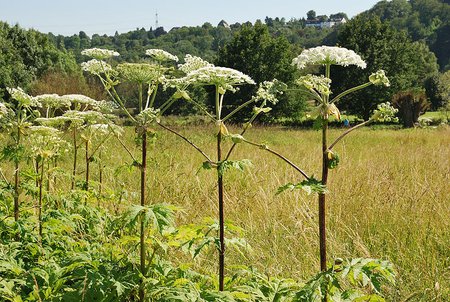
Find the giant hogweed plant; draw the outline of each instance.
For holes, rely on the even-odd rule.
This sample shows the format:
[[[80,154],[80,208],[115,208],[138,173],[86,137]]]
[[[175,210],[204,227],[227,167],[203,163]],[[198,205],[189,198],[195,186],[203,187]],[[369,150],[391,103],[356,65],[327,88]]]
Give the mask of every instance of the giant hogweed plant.
[[[27,158],[26,149],[24,143],[24,138],[33,122],[39,115],[38,109],[42,106],[40,102],[36,100],[27,94],[20,88],[8,88],[7,90],[11,97],[12,101],[1,105],[2,115],[2,126],[9,135],[9,142],[1,151],[1,159],[10,161],[14,163],[13,199],[14,209],[14,218],[16,222],[19,218],[19,212],[21,188],[20,184],[21,162]]]
[[[354,52],[345,48],[321,46],[303,51],[300,55],[293,60],[293,64],[302,69],[309,65],[318,65],[324,68],[324,75],[315,75],[309,74],[298,78],[296,83],[304,93],[314,100],[317,105],[313,112],[316,117],[316,125],[321,130],[322,144],[322,171],[320,180],[310,176],[286,157],[272,150],[266,145],[257,143],[244,139],[242,141],[259,147],[274,154],[285,161],[300,173],[306,179],[298,183],[290,183],[280,187],[277,194],[289,189],[302,189],[309,193],[314,192],[318,194],[319,221],[320,265],[321,271],[327,271],[325,212],[328,175],[330,169],[334,169],[339,163],[340,158],[333,148],[346,136],[353,131],[374,121],[396,121],[395,115],[396,111],[389,103],[379,104],[370,119],[354,126],[345,131],[330,143],[328,132],[328,124],[331,118],[340,119],[340,112],[337,105],[342,98],[354,92],[372,85],[383,86],[389,86],[389,80],[382,69],[369,76],[368,82],[354,87],[343,92],[334,97],[330,88],[331,82],[330,74],[332,65],[348,66],[354,65],[360,68],[366,68],[366,63]]]
[[[133,160],[133,164],[139,168],[140,172],[140,204],[138,213],[140,218],[139,228],[140,230],[140,272],[145,277],[147,269],[146,260],[148,256],[146,249],[145,228],[146,224],[145,219],[146,213],[150,211],[146,198],[147,176],[147,152],[148,138],[155,135],[151,125],[160,118],[159,117],[173,102],[173,96],[165,101],[159,108],[155,108],[155,101],[159,88],[171,77],[171,73],[174,69],[172,63],[178,61],[177,57],[165,51],[158,49],[149,49],[145,51],[150,60],[143,63],[123,63],[113,66],[111,61],[113,57],[119,56],[119,53],[110,50],[94,48],[83,50],[82,54],[92,58],[90,61],[82,63],[82,68],[99,79],[110,97],[116,104],[127,116],[135,127],[137,136],[141,144],[141,160],[138,160],[120,139],[118,140],[126,150]],[[128,108],[131,104],[119,94],[116,87],[122,83],[129,83],[136,88],[138,97],[137,104],[137,114],[133,114],[131,110]],[[141,288],[139,294],[140,300],[143,301],[145,297],[143,288]]]
[[[237,91],[240,85],[254,85],[255,83],[249,76],[233,69],[215,66],[197,57],[186,55],[184,64],[179,64],[179,69],[186,74],[183,78],[168,81],[168,85],[176,88],[175,98],[182,98],[194,105],[209,117],[215,126],[214,132],[216,137],[216,157],[209,156],[204,150],[189,139],[178,132],[160,123],[157,124],[178,136],[188,143],[201,154],[206,160],[203,164],[203,168],[215,170],[217,175],[218,207],[218,239],[210,239],[209,243],[214,243],[217,248],[219,256],[219,266],[218,283],[219,291],[224,291],[225,269],[225,251],[226,247],[225,232],[224,191],[223,180],[225,171],[231,168],[242,170],[249,164],[249,160],[229,160],[236,145],[258,115],[272,109],[266,106],[268,102],[276,103],[278,94],[282,93],[285,84],[275,81],[261,83],[256,95],[235,108],[227,114],[223,114],[223,110],[226,105],[225,94]],[[214,90],[215,100],[212,113],[199,102],[190,97],[187,89],[193,86],[212,86]],[[245,124],[240,134],[232,135],[228,132],[226,122],[235,114],[251,104],[255,105],[252,117]],[[227,138],[231,138],[234,143],[226,153],[222,142]],[[201,247],[208,243],[208,239],[204,239]],[[259,107],[255,106],[260,101]]]

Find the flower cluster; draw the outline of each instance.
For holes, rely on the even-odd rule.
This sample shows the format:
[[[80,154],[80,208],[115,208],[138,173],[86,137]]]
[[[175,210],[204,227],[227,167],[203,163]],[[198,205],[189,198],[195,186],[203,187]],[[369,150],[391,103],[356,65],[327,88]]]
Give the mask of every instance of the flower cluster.
[[[319,76],[308,74],[309,75],[302,76],[298,79],[296,80],[296,84],[304,87],[309,90],[314,90],[318,92],[323,95],[330,95],[331,93],[330,87],[331,83],[331,79],[324,77],[323,75]]]
[[[186,77],[187,80],[200,85],[216,85],[219,89],[219,93],[223,94],[227,91],[235,92],[237,90],[234,86],[238,85],[247,84],[256,84],[248,75],[234,69],[229,68],[212,66],[213,67],[203,67],[188,74]]]
[[[282,82],[281,82],[276,79],[275,79],[271,81],[265,81],[262,83],[260,83],[255,96],[251,97],[255,102],[258,101],[267,101],[273,104],[277,104],[279,100],[278,101],[278,96],[283,94],[287,87],[287,85]]]
[[[42,107],[42,106],[39,102],[29,95],[24,92],[20,87],[16,88],[9,88],[8,86],[7,90],[11,97],[17,101],[18,101],[20,107],[26,107],[24,108],[35,107]]]
[[[131,82],[140,83],[150,83],[155,81],[159,79],[161,72],[161,67],[157,65],[152,64],[140,63],[124,63],[117,66],[117,71],[119,72],[119,76],[127,81]]]
[[[85,55],[98,60],[102,60],[117,56],[121,55],[118,52],[110,50],[97,48],[92,48],[90,49],[86,49],[81,52],[82,55]]]
[[[109,119],[108,115],[103,114],[99,112],[90,110],[88,111],[68,111],[62,116],[68,117],[74,119],[79,119],[83,120],[85,124],[89,124],[106,123]]]
[[[39,95],[34,97],[35,100],[42,104],[42,107],[47,108],[55,108],[53,109],[62,108],[69,108],[71,105],[71,101],[66,98],[62,97],[57,94],[42,94],[44,95]]]
[[[298,57],[294,58],[292,64],[297,66],[299,69],[303,69],[308,65],[340,65],[342,66],[355,65],[363,69],[366,67],[366,64],[359,55],[357,55],[354,51],[339,47],[321,46],[317,47],[304,50]]]
[[[73,104],[76,109],[80,109],[82,105],[84,108],[91,107],[95,109],[98,105],[97,101],[87,96],[79,94],[67,94],[69,95],[65,95],[61,96],[61,99],[72,104]]]
[[[146,126],[154,122],[154,121],[158,121],[158,118],[160,110],[158,109],[151,108],[147,108],[139,113],[137,117],[138,122],[139,120],[140,125],[145,127]]]
[[[82,62],[81,65],[83,70],[88,72],[94,75],[100,76],[102,74],[113,71],[112,67],[107,63],[101,60],[93,59],[86,62]]]
[[[390,86],[390,82],[386,75],[384,70],[378,70],[377,72],[373,73],[369,76],[369,80],[372,84],[377,85],[383,85],[387,87],[388,87]]]
[[[398,122],[398,118],[394,116],[398,111],[399,110],[395,108],[388,102],[384,103],[382,103],[378,105],[376,110],[374,110],[371,120],[381,122]]]
[[[31,147],[30,147],[32,154],[36,156],[40,156],[43,158],[50,158],[59,155],[61,151],[66,150],[68,146],[67,142],[60,137],[60,131],[52,127],[42,126],[32,126],[29,128],[30,132],[28,137]]]
[[[150,56],[156,60],[160,62],[173,61],[178,62],[178,57],[169,53],[169,52],[159,49],[147,49],[146,51],[146,55]]]
[[[7,116],[10,112],[9,110],[4,103],[0,102],[0,119],[4,117],[5,116]]]
[[[186,63],[178,65],[179,70],[183,71],[186,75],[194,71],[204,67],[213,67],[214,65],[204,60],[199,57],[190,55],[191,54],[187,54],[184,59]]]

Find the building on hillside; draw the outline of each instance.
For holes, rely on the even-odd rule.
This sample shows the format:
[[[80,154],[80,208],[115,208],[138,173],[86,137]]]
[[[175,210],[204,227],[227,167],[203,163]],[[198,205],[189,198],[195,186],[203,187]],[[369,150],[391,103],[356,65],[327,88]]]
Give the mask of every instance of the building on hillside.
[[[328,19],[325,21],[317,20],[319,19],[306,20],[305,27],[309,27],[326,28],[330,28],[336,25],[342,24],[347,22],[346,18],[342,18],[338,19]]]

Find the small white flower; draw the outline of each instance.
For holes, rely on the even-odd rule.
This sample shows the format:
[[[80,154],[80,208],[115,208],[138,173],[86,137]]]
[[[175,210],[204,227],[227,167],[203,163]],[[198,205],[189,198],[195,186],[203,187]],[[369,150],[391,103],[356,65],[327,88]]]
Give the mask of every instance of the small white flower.
[[[215,85],[219,88],[219,92],[223,94],[227,91],[236,91],[236,87],[235,89],[234,86],[246,84],[255,84],[255,82],[247,75],[237,70],[229,68],[212,66],[214,67],[203,67],[199,69],[193,71],[186,76],[187,80],[199,85]]]
[[[294,58],[292,64],[297,66],[299,69],[303,69],[308,65],[339,65],[344,66],[355,65],[363,69],[366,68],[366,64],[359,55],[357,55],[354,51],[344,48],[338,47],[322,46],[317,47],[304,50],[298,57]]]
[[[156,60],[162,62],[169,61],[173,61],[178,62],[178,57],[168,52],[161,49],[147,49],[145,53],[147,53],[145,54],[152,57]]]
[[[186,74],[188,74],[193,71],[197,70],[204,67],[213,67],[214,65],[204,60],[199,57],[193,56],[189,54],[187,54],[184,59],[186,63],[182,64],[178,64],[178,68]]]
[[[83,70],[98,76],[105,73],[110,72],[112,71],[112,67],[107,63],[101,60],[93,59],[86,62],[82,62],[81,65]]]
[[[93,58],[98,60],[102,60],[117,56],[121,55],[118,52],[106,49],[96,48],[92,48],[90,49],[86,49],[81,52],[82,55],[85,55]]]

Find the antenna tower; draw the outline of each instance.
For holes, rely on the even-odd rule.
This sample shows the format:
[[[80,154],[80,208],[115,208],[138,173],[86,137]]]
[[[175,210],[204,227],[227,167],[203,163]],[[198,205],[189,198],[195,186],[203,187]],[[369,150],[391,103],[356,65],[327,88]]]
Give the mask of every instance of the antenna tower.
[[[156,10],[155,19],[155,28],[156,30],[159,26],[158,17],[158,13]]]

